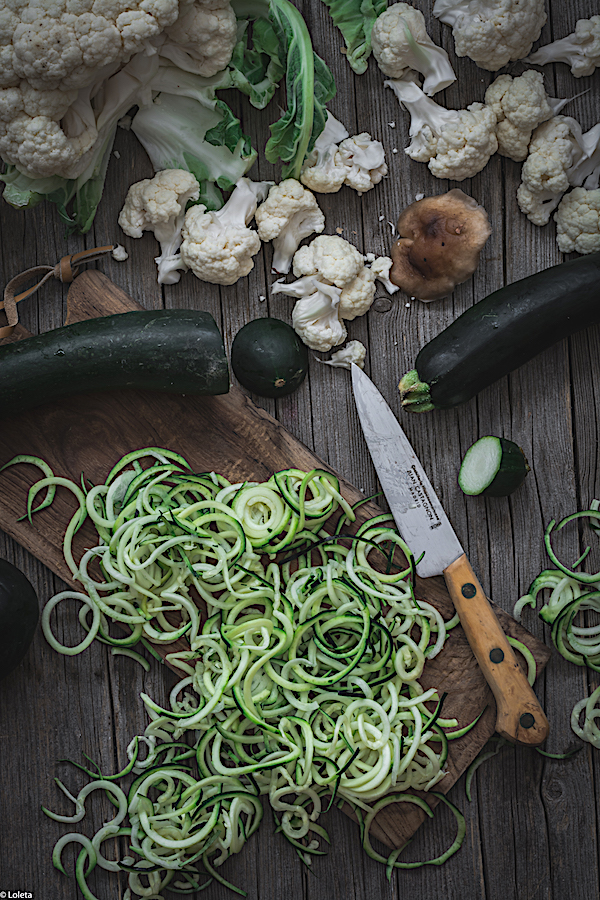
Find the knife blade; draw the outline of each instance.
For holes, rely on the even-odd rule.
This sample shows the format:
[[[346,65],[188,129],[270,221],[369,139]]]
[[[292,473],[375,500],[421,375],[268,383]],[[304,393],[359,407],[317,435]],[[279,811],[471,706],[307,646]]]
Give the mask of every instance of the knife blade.
[[[548,721],[534,693],[517,661],[513,651],[424,470],[393,412],[375,385],[359,367],[352,363],[352,382],[357,411],[367,445],[381,485],[400,533],[417,561],[417,574],[421,577],[443,575],[469,644],[496,699],[497,709],[496,731],[511,741],[535,747],[546,739],[549,729]]]

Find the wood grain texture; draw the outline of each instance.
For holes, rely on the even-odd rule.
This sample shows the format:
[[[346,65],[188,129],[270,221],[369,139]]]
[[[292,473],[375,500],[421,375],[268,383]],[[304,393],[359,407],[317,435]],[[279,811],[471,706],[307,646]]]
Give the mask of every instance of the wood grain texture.
[[[444,505],[488,596],[508,611],[547,562],[540,535],[549,520],[586,505],[599,494],[598,433],[600,418],[600,329],[593,328],[556,346],[456,410],[412,417],[401,411],[395,385],[422,345],[468,307],[495,288],[560,261],[553,222],[539,230],[523,217],[515,200],[521,166],[496,155],[478,176],[458,185],[487,207],[493,229],[474,277],[445,300],[424,306],[401,293],[374,306],[367,316],[350,323],[349,335],[368,345],[367,370],[401,420]],[[543,759],[535,752],[507,747],[478,771],[473,784],[473,803],[465,802],[463,776],[449,794],[467,817],[467,837],[461,851],[445,865],[395,873],[388,885],[383,868],[362,854],[355,824],[334,810],[324,818],[334,849],[307,873],[281,836],[272,834],[267,821],[238,857],[227,862],[224,874],[244,887],[252,900],[371,900],[376,897],[430,900],[432,896],[493,900],[596,900],[600,895],[600,839],[598,823],[600,756],[588,745],[567,763]],[[0,813],[11,828],[0,844],[0,890],[32,890],[37,897],[76,899],[76,885],[51,868],[51,847],[65,828],[41,817],[42,802],[67,814],[71,806],[52,784],[54,774],[75,790],[83,780],[57,760],[88,752],[108,771],[122,766],[125,742],[147,724],[138,699],[141,689],[165,703],[172,680],[168,670],[142,672],[132,662],[95,646],[83,658],[65,659],[50,651],[39,632],[26,659],[0,686],[0,758],[3,776]],[[238,328],[252,318],[271,314],[289,321],[292,300],[270,294],[270,247],[265,244],[249,277],[230,289],[202,284],[187,274],[178,285],[161,289],[155,279],[156,242],[150,234],[137,241],[124,236],[115,223],[129,184],[151,174],[150,164],[131,133],[119,130],[103,199],[91,232],[85,237],[66,237],[52,207],[17,212],[0,200],[0,270],[3,283],[19,271],[95,245],[118,241],[131,253],[128,264],[105,260],[100,268],[145,308],[182,306],[211,311],[223,332],[227,349]],[[339,91],[329,107],[352,131],[367,130],[384,143],[391,175],[361,200],[349,189],[319,198],[330,233],[340,232],[364,252],[387,253],[393,239],[390,224],[417,193],[438,194],[457,184],[433,179],[426,166],[405,157],[409,123],[372,62],[364,76],[353,76],[340,49],[343,43],[320,0],[304,0],[301,6],[317,49],[334,71]],[[377,489],[377,480],[361,435],[346,374],[320,365],[312,355],[309,376],[298,392],[279,401],[252,399],[349,481],[369,495]],[[522,488],[508,499],[464,498],[455,483],[459,462],[470,443],[485,434],[503,435],[521,444],[533,469]],[[547,750],[561,752],[574,740],[569,723],[571,706],[598,684],[598,676],[568,664],[555,653],[535,688],[552,724]],[[430,35],[448,50],[459,80],[436,99],[444,106],[458,108],[482,98],[494,75],[455,55],[451,30],[432,17],[430,0],[412,0],[425,14]],[[598,121],[600,74],[575,80],[564,63],[542,69],[549,94],[578,97],[564,110],[588,129]],[[64,324],[67,290],[55,283],[19,306],[23,326],[34,334]],[[256,112],[231,91],[227,95],[260,153],[252,178],[267,178],[277,174],[262,156],[268,123],[277,117],[278,96],[264,112]],[[26,571],[44,601],[64,583],[13,540],[1,520],[0,554]],[[539,44],[570,34],[579,18],[599,13],[596,0],[547,0],[548,17]],[[402,858],[421,859],[437,855],[449,842],[454,824],[446,810],[438,809],[433,820],[419,830]],[[576,559],[590,537],[585,531],[566,534],[562,549],[567,559]],[[93,874],[90,883],[99,896],[123,896],[113,876]],[[528,609],[523,622],[539,639],[549,642],[547,627]],[[109,816],[99,797],[90,806],[90,831]],[[65,620],[60,637],[75,644],[77,625]],[[98,440],[111,445],[119,436],[109,421]],[[222,900],[225,891],[213,885],[200,895],[207,900]],[[600,568],[594,541],[589,567]],[[506,69],[517,75],[526,67],[519,61]]]

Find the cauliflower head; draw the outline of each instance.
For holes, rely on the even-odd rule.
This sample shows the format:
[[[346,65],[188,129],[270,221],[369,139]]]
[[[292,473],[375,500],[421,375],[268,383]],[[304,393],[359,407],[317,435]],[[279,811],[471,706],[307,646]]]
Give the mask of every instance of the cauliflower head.
[[[557,228],[556,237],[559,249],[563,252],[576,252],[584,254],[600,251],[600,189],[588,190],[581,187],[577,187],[563,197],[554,216]]]
[[[260,240],[273,242],[273,268],[282,275],[289,272],[294,254],[302,240],[312,234],[322,232],[325,226],[325,218],[313,194],[298,181],[290,178],[272,186],[266,199],[256,211],[256,221]]]
[[[118,220],[119,225],[128,237],[141,238],[144,231],[153,231],[161,246],[161,254],[156,260],[158,268],[158,283],[174,284],[179,281],[181,271],[187,268],[179,252],[186,206],[188,200],[197,200],[199,196],[199,183],[191,173],[185,170],[172,169],[159,171],[153,178],[140,181],[130,186]]]
[[[456,77],[445,50],[435,44],[427,33],[424,16],[421,11],[404,2],[398,2],[390,6],[379,15],[374,24],[371,35],[372,51],[382,72],[392,78],[397,79],[405,77],[410,71],[418,71],[425,77],[424,92],[430,96],[447,87],[455,81]]]
[[[544,0],[436,0],[433,10],[433,15],[452,27],[457,57],[470,57],[480,68],[495,72],[511,61],[525,58],[529,53],[534,42],[539,38],[546,16]]]
[[[309,244],[299,249],[293,257],[293,272],[296,277],[304,276],[317,275],[339,288],[344,288],[354,280],[364,266],[364,257],[353,245],[336,235],[323,235],[316,238]]]
[[[517,161],[525,161],[532,132],[538,125],[552,117],[553,113],[544,86],[542,74],[531,69],[514,78],[507,74],[500,75],[488,88],[485,95],[485,103],[494,110],[497,120],[496,134],[498,139],[498,153]]]

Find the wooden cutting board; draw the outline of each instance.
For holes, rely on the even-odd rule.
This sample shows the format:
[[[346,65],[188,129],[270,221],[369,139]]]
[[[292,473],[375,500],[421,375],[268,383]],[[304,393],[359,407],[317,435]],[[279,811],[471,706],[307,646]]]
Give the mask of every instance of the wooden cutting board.
[[[18,454],[38,455],[48,462],[56,474],[79,480],[81,472],[93,482],[104,481],[113,464],[126,452],[149,445],[177,450],[199,471],[219,471],[232,481],[266,480],[274,470],[291,467],[308,470],[318,466],[330,468],[275,420],[233,385],[227,396],[198,397],[129,390],[91,393],[51,403],[0,422],[0,466]],[[460,627],[451,631],[443,652],[427,663],[421,683],[448,693],[443,716],[457,718],[461,727],[486,710],[476,726],[464,737],[451,743],[446,775],[436,789],[446,793],[472,761],[494,731],[496,706]],[[33,524],[18,520],[25,510],[28,487],[39,477],[39,469],[23,464],[0,473],[0,521],[4,530],[69,584],[72,580],[62,554],[62,536],[75,506],[69,491],[59,490],[52,506],[33,517]],[[69,290],[67,324],[84,319],[142,308],[99,271],[89,270],[78,276]],[[426,816],[412,804],[391,804],[375,821],[372,833],[390,847],[399,847],[411,837]],[[535,656],[539,672],[549,660],[550,651],[499,607],[494,607],[506,632],[526,644]],[[417,580],[416,596],[433,604],[449,619],[454,611],[442,578]],[[75,557],[93,542],[94,530],[84,526],[75,539]],[[342,479],[342,492],[352,504],[363,497],[358,490]],[[361,506],[360,520],[382,511],[373,502]],[[12,339],[26,338],[27,332],[19,327]]]

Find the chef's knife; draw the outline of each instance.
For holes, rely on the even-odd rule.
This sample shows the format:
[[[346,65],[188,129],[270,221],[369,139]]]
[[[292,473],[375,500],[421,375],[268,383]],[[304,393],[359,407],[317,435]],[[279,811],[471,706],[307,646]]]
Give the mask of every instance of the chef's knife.
[[[549,727],[545,714],[517,661],[505,634],[415,453],[388,404],[366,374],[353,363],[352,378],[356,405],[366,441],[382,487],[400,533],[418,561],[416,567],[418,576],[427,577],[443,574],[451,597],[472,650],[495,697],[497,706],[496,732],[509,740],[531,746],[539,745],[547,738]]]

